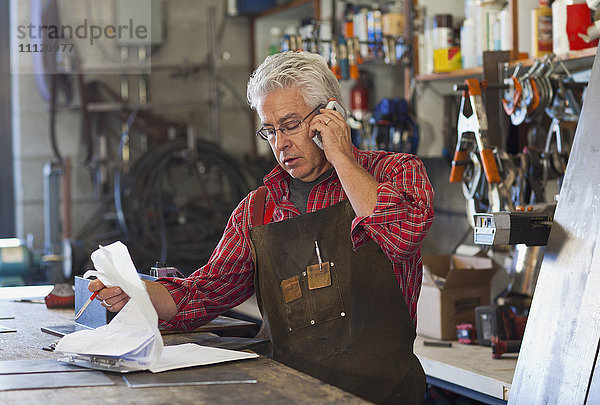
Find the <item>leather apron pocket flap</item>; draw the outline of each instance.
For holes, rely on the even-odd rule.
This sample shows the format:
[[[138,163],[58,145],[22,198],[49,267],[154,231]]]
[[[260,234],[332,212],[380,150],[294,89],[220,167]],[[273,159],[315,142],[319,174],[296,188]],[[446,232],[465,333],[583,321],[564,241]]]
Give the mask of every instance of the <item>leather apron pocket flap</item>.
[[[302,293],[298,275],[281,281],[281,288],[284,301],[286,304],[296,300],[297,299],[302,297]]]
[[[308,266],[307,265],[308,288],[312,290],[325,287],[330,286],[332,282],[331,281],[330,262],[323,262],[325,263]]]

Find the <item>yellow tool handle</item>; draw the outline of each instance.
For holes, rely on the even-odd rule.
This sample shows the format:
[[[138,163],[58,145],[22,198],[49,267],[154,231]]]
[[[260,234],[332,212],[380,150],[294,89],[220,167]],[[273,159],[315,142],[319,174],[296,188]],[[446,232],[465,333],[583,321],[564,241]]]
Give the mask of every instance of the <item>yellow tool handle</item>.
[[[492,149],[484,149],[480,151],[480,155],[487,180],[490,183],[500,183],[501,179],[500,178],[499,172],[493,153]]]

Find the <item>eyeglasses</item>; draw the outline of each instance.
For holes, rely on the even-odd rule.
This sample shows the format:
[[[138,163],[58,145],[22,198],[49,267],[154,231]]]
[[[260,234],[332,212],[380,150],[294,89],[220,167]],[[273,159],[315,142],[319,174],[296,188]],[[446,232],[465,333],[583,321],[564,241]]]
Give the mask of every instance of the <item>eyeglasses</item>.
[[[302,123],[318,110],[325,105],[321,104],[311,111],[307,116],[300,120],[291,120],[281,124],[279,128],[267,128],[263,127],[256,132],[257,136],[265,140],[270,141],[274,139],[277,131],[285,135],[293,135],[301,131],[301,127]]]

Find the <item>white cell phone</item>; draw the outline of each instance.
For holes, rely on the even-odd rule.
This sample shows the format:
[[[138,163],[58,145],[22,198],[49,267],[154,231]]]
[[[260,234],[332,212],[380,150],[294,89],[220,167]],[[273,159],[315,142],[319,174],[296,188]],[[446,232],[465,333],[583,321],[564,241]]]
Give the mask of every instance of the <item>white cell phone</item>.
[[[346,119],[346,115],[345,111],[339,103],[335,99],[330,99],[325,107],[325,109],[332,109],[332,110],[340,112],[344,119]],[[321,136],[319,132],[316,132],[315,136],[312,138],[319,148],[323,149],[323,145]]]

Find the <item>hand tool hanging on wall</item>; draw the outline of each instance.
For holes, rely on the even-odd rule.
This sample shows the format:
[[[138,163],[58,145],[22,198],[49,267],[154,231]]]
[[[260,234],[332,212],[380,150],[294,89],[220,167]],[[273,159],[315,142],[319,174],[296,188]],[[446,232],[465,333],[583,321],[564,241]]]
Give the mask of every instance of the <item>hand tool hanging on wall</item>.
[[[509,191],[517,177],[515,173],[518,169],[509,160],[503,150],[491,146],[486,136],[488,128],[487,116],[484,108],[481,94],[482,90],[482,83],[476,79],[466,79],[460,106],[458,122],[458,136],[449,181],[454,183],[463,182],[463,193],[467,201],[467,215],[469,222],[473,228],[473,214],[480,212],[492,212],[504,209],[512,209],[514,205]]]
[[[558,178],[560,187],[560,179],[564,173],[569,152],[570,136],[562,129],[570,123],[576,123],[581,109],[580,102],[574,91],[585,87],[586,83],[575,83],[571,73],[557,55],[547,55],[544,59],[536,60],[525,74],[519,77],[520,64],[516,66],[511,76],[504,81],[503,103],[505,111],[509,116],[513,125],[519,125],[525,122],[530,123],[527,148],[523,151],[529,167],[527,174],[532,195],[528,198],[533,203],[545,202],[544,189],[549,180]],[[545,115],[553,119],[548,128],[542,124]],[[505,71],[509,70],[507,65]]]

